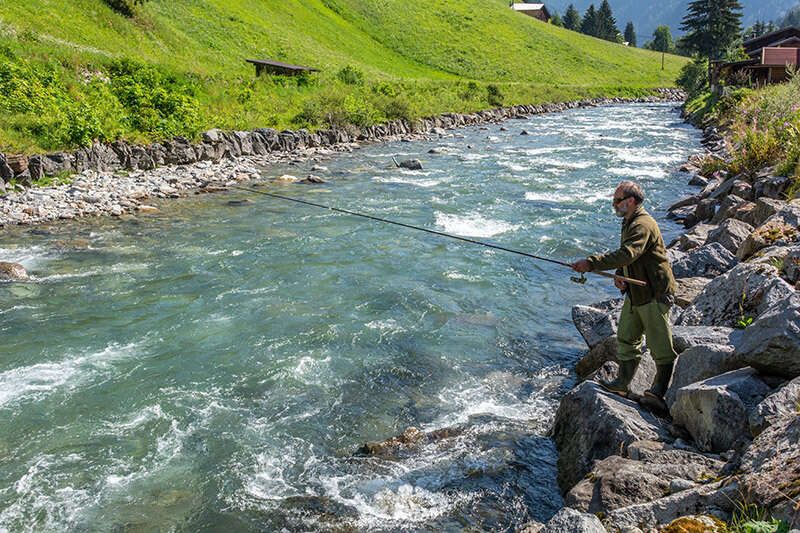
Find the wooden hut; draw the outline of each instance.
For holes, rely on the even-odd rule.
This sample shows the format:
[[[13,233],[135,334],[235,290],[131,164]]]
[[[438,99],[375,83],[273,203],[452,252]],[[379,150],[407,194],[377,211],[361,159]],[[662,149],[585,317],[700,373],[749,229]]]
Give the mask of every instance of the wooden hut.
[[[743,47],[749,59],[733,62],[712,62],[712,88],[719,92],[723,81],[729,83],[738,79],[748,79],[752,84],[759,86],[787,81],[789,68],[800,66],[800,28],[794,27],[789,27],[745,41]]]
[[[252,64],[255,66],[256,76],[259,76],[265,73],[269,74],[286,75],[299,75],[310,72],[319,72],[319,69],[310,67],[290,64],[276,61],[266,60],[246,59],[247,62]]]
[[[551,17],[544,3],[512,3],[511,7],[513,10],[529,16],[543,21],[544,22],[550,22]]]

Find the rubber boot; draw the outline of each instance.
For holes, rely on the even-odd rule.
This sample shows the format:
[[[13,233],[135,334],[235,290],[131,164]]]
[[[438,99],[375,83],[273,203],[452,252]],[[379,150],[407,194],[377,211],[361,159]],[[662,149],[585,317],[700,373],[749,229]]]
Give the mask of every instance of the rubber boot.
[[[599,384],[608,391],[625,397],[630,393],[629,386],[639,365],[639,360],[627,360],[619,362],[619,368],[617,377],[612,381],[608,381],[604,379],[597,380]]]
[[[664,396],[668,388],[674,365],[674,361],[666,364],[657,364],[656,373],[653,383],[649,389],[645,391],[641,403],[652,410],[659,411],[663,414],[668,414],[669,410],[664,400]]]

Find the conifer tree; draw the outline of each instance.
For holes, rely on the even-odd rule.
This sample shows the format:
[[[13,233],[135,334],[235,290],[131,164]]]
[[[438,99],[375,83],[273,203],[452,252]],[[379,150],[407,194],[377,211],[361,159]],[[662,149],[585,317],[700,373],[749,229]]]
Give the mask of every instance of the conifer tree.
[[[554,12],[550,20],[550,23],[558,27],[564,27],[564,23],[562,18],[558,12]]]
[[[597,14],[596,36],[609,41],[616,42],[619,31],[610,5],[608,0],[603,0]]]
[[[580,14],[573,4],[570,4],[567,9],[565,15],[563,19],[565,28],[574,31],[581,31],[581,18]]]
[[[634,22],[628,22],[625,29],[624,34],[624,39],[628,44],[629,46],[633,47],[637,47],[637,38],[633,23]]]
[[[709,59],[720,59],[739,37],[742,33],[741,21],[742,17],[742,6],[738,0],[694,0],[689,3],[688,11],[683,20],[681,29],[687,32],[684,41],[689,50]]]
[[[597,36],[598,23],[598,19],[597,12],[594,6],[594,4],[590,4],[589,8],[586,11],[582,20],[581,25],[580,31],[586,35]]]

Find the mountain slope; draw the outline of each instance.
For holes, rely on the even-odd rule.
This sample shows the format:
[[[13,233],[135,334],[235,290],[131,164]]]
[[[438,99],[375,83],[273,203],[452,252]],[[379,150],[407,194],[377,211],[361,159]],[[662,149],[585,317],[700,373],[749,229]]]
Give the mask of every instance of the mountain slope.
[[[666,70],[661,71],[660,56],[576,34],[511,11],[504,0],[292,0],[278,2],[263,0],[148,0],[131,19],[115,13],[102,0],[5,0],[0,6],[0,86],[5,61],[7,87],[0,87],[0,147],[29,150],[81,143],[91,138],[112,139],[120,136],[149,139],[180,133],[191,136],[208,127],[246,128],[262,126],[321,126],[332,117],[357,124],[450,111],[471,111],[503,104],[538,102],[604,94],[626,94],[648,88],[670,85],[684,59],[668,56]],[[247,57],[268,58],[320,68],[323,73],[298,80],[277,78],[253,79],[253,67],[243,61]],[[61,131],[70,115],[81,117],[87,110],[98,115],[87,132],[43,135],[38,130]],[[187,109],[186,120],[174,121],[147,95],[161,91],[178,92],[178,101],[160,107]],[[53,76],[53,84],[36,90],[52,92],[46,99],[35,98],[23,90]],[[62,122],[26,128],[30,112]],[[147,106],[154,107],[152,120],[138,120],[130,115]],[[114,61],[127,58],[136,64],[114,67]],[[336,75],[346,66],[354,77]],[[31,106],[19,105],[23,98],[31,98]],[[143,84],[140,90],[130,90],[129,84]]]

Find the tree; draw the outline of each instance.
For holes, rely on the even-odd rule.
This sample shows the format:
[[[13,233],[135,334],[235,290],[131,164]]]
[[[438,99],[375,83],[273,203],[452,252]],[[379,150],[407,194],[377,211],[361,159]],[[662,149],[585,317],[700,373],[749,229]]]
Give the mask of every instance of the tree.
[[[776,25],[781,28],[793,26],[800,26],[800,4],[790,9],[784,17]]]
[[[558,27],[564,27],[564,22],[562,18],[559,14],[558,12],[554,12],[550,20],[550,23]]]
[[[574,31],[581,31],[581,19],[580,15],[578,11],[573,4],[570,4],[567,9],[563,20],[565,28]]]
[[[672,52],[674,48],[674,44],[670,28],[665,25],[659,25],[654,32],[652,41],[645,46],[652,50],[665,53]]]
[[[615,18],[608,0],[603,0],[597,13],[596,36],[602,39],[614,42],[617,42],[617,37],[620,33],[617,27]]]
[[[580,31],[586,35],[597,36],[598,23],[598,19],[597,12],[594,6],[594,4],[590,4],[589,8],[586,11],[582,20],[581,25]]]
[[[687,32],[685,41],[690,50],[712,60],[721,58],[727,49],[731,47],[741,34],[742,7],[738,0],[693,0],[689,5],[687,13],[683,19],[681,29]]]
[[[633,47],[637,47],[637,38],[633,23],[634,22],[628,22],[625,29],[624,34],[624,41],[628,43],[629,46]]]

